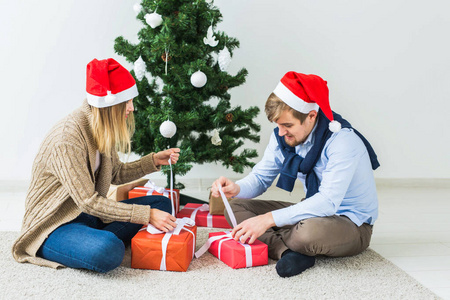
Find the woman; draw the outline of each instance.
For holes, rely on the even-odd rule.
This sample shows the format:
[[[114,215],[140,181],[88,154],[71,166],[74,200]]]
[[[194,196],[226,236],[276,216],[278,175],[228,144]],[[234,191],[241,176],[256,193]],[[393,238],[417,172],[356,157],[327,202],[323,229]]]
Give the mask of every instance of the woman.
[[[160,196],[148,196],[117,202],[106,197],[110,184],[120,184],[132,181],[150,173],[160,170],[160,165],[167,165],[170,159],[172,163],[176,163],[179,157],[179,149],[175,148],[149,154],[134,162],[128,163],[120,162],[117,152],[130,153],[130,140],[134,130],[133,99],[138,93],[135,81],[129,72],[113,59],[99,60],[94,59],[87,66],[87,98],[81,107],[56,124],[44,140],[34,161],[31,181],[26,200],[26,208],[20,236],[15,242],[12,250],[14,258],[19,262],[27,262],[56,268],[63,266],[88,269],[99,272],[107,272],[119,266],[123,259],[125,246],[143,225],[152,224],[157,228],[166,232],[174,228],[176,219],[171,214],[171,204],[168,198]]]

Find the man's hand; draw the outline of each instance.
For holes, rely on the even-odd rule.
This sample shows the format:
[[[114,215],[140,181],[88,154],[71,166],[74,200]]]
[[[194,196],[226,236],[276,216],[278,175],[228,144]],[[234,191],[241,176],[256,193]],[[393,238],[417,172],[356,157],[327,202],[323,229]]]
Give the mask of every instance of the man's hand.
[[[274,222],[273,217],[271,212],[270,212],[263,215],[259,215],[245,220],[239,224],[235,227],[233,229],[231,233],[232,237],[237,241],[244,243],[248,240],[248,244],[253,244],[254,241],[263,234],[270,228],[276,225]]]
[[[222,187],[222,190],[227,198],[230,198],[236,196],[240,191],[240,186],[235,183],[227,178],[226,178],[222,176],[220,178],[215,181],[212,185],[211,191],[213,197],[220,197],[220,195],[218,187]]]
[[[164,211],[155,208],[150,210],[150,218],[149,223],[158,229],[167,232],[172,230],[178,225],[175,223],[176,219],[176,218],[170,214]]]
[[[178,161],[180,149],[178,148],[172,148],[170,149],[158,152],[153,155],[153,159],[155,166],[168,165],[169,163],[169,158],[171,159],[171,163],[174,164]]]

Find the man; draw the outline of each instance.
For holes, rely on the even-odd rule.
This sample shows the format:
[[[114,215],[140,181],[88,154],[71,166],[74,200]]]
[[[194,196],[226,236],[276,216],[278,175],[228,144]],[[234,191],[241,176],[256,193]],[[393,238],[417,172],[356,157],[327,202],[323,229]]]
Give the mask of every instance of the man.
[[[249,175],[235,183],[222,176],[212,184],[212,196],[219,197],[219,185],[227,197],[237,197],[230,204],[239,224],[232,231],[232,236],[237,240],[251,244],[257,239],[268,244],[270,258],[279,260],[276,265],[277,273],[282,277],[294,276],[314,265],[316,255],[339,257],[359,254],[369,246],[372,233],[372,227],[378,215],[378,203],[373,172],[379,165],[375,153],[367,140],[339,115],[331,111],[329,103],[327,82],[318,76],[287,72],[266,102],[265,109],[269,121],[277,123],[262,159],[253,169]],[[279,174],[277,186],[288,191],[292,191],[296,177],[305,185],[306,198],[296,204],[278,201],[249,200],[264,193]]]

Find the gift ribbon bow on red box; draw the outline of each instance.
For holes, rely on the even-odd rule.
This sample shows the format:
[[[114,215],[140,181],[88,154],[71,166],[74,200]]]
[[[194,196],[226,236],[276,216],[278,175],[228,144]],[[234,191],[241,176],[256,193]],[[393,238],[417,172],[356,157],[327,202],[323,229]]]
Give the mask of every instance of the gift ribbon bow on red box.
[[[232,236],[230,231],[226,231],[223,235],[219,235],[215,236],[209,238],[205,244],[195,253],[195,257],[197,258],[203,255],[210,247],[212,243],[219,240],[218,253],[218,258],[221,259],[221,250],[223,242],[229,240],[235,240]],[[228,201],[219,185],[219,192],[221,196],[231,222],[234,228],[237,224],[237,221]],[[242,242],[237,242],[245,248],[246,267],[250,267],[253,265],[252,260],[252,254],[250,245],[241,243]]]
[[[200,211],[208,211],[207,218],[207,227],[213,228],[213,217],[210,213],[209,215],[209,205],[207,204],[203,204],[202,206],[195,208],[193,212],[191,213],[190,218],[194,220],[195,220],[197,212]]]
[[[135,187],[136,190],[148,190],[147,195],[152,195],[153,191],[154,191],[166,197],[171,199],[172,213],[173,216],[177,216],[176,215],[175,207],[179,207],[179,203],[178,194],[173,191],[173,175],[171,159],[168,160],[169,163],[170,169],[170,191],[168,191],[163,187],[157,186],[154,182],[150,180],[145,184],[143,188],[141,187]],[[176,205],[173,205],[175,201]],[[170,194],[171,197],[169,197],[169,192]]]
[[[166,258],[167,246],[172,235],[180,235],[181,230],[185,230],[191,233],[193,237],[193,256],[194,256],[196,241],[195,234],[190,230],[185,227],[188,226],[190,227],[195,226],[195,221],[189,218],[185,217],[176,219],[177,227],[170,231],[165,234],[162,240],[162,257],[161,261],[160,270],[166,270]],[[165,233],[150,224],[148,226],[143,228],[139,231],[146,230],[151,234],[160,234]]]

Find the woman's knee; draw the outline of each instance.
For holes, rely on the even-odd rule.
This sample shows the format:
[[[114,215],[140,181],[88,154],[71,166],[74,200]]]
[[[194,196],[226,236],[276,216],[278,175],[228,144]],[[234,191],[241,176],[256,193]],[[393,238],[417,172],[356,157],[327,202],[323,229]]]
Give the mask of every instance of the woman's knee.
[[[96,242],[90,249],[89,253],[86,253],[86,258],[91,269],[98,272],[103,273],[108,272],[118,267],[122,263],[125,252],[125,246],[123,242],[115,235],[111,232],[107,231],[103,231],[101,235]]]

